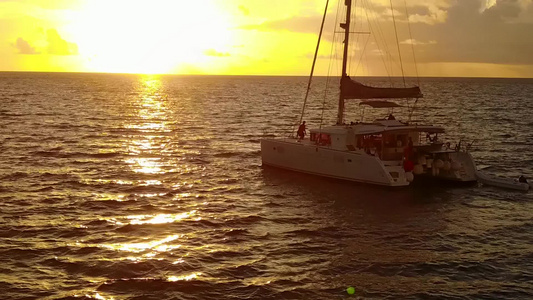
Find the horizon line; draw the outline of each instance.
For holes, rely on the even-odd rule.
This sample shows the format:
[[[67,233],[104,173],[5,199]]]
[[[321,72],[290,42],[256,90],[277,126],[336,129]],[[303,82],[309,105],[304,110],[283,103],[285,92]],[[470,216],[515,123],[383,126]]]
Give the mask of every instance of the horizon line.
[[[163,76],[216,76],[220,77],[224,76],[233,77],[309,77],[309,75],[283,74],[207,74],[163,73],[138,73],[116,72],[102,72],[80,71],[42,71],[0,70],[0,73],[31,73],[44,74],[48,73],[59,74],[96,74],[119,75]],[[350,77],[373,78],[425,78],[429,79],[434,78],[459,78],[482,79],[533,79],[533,77],[506,77],[488,76],[482,77],[460,76],[402,76],[376,75],[352,76]],[[333,76],[323,75],[315,75],[312,77],[341,77],[338,75]]]

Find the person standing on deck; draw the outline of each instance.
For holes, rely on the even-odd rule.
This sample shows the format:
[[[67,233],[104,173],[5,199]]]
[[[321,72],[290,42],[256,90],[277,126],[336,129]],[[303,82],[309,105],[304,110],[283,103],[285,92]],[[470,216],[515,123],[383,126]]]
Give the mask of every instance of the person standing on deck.
[[[297,131],[297,135],[299,139],[304,139],[306,128],[306,124],[305,126],[306,122],[304,120],[303,122],[299,127]]]
[[[408,137],[408,141],[407,146],[404,150],[404,156],[406,160],[412,160],[414,155],[413,143],[412,138],[410,137]]]

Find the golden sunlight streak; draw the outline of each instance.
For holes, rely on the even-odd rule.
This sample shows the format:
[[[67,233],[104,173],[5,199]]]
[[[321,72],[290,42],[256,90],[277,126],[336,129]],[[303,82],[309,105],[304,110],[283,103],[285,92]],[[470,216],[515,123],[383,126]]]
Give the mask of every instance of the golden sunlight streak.
[[[161,82],[158,76],[143,76],[140,83],[141,87],[140,94],[131,100],[137,109],[137,113],[139,120],[130,124],[125,125],[125,128],[135,129],[140,132],[147,133],[138,137],[138,139],[132,140],[127,144],[128,152],[132,154],[131,158],[125,160],[126,163],[130,165],[133,171],[137,173],[152,174],[159,174],[164,173],[162,159],[159,157],[143,157],[143,154],[154,155],[159,155],[164,144],[157,140],[159,136],[157,133],[168,132],[167,125],[167,116],[166,97],[160,93],[161,87]],[[156,179],[146,183],[143,185],[158,185],[162,183]]]
[[[166,279],[171,282],[182,281],[188,281],[196,278],[202,275],[202,273],[200,272],[196,272],[188,275],[178,276],[170,276]]]
[[[115,298],[111,296],[103,296],[99,293],[97,291],[94,295],[86,294],[85,293],[85,297],[90,299],[105,300],[114,300]],[[76,295],[75,297],[77,297]]]
[[[158,158],[140,158],[136,157],[134,158],[125,160],[125,162],[131,165],[134,172],[138,173],[151,174],[156,174],[165,173],[162,171],[161,164],[158,162],[162,161]]]
[[[126,217],[122,217],[118,219],[112,217],[106,220],[110,222],[120,226],[129,225],[157,224],[162,224],[178,222],[185,219],[191,218],[197,214],[197,210],[191,210],[191,211],[178,214],[169,214],[147,215],[131,215]]]
[[[179,221],[194,216],[196,213],[195,209],[191,211],[179,214],[159,214],[155,216],[149,215],[143,215],[129,216],[126,218],[133,220],[129,223],[133,225],[140,224],[158,224],[171,223]]]
[[[106,244],[99,244],[100,247],[118,251],[131,252],[138,253],[143,252],[147,250],[153,250],[157,252],[165,252],[169,250],[174,249],[181,247],[181,245],[165,245],[165,244],[173,241],[179,238],[179,235],[172,235],[160,240],[153,241],[149,242],[139,243],[128,243]],[[156,254],[152,254],[152,256]]]

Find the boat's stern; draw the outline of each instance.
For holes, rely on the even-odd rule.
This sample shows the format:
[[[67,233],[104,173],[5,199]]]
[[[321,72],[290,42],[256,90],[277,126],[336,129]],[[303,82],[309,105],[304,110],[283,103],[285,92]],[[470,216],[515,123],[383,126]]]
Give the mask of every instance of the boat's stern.
[[[452,167],[454,162],[460,163],[460,167],[455,173],[456,177],[461,181],[466,182],[472,182],[477,181],[476,168],[474,160],[470,153],[465,151],[459,151],[450,155],[452,162]]]
[[[475,163],[470,153],[462,151],[448,151],[446,152],[429,153],[431,154],[423,156],[417,158],[417,162],[414,168],[413,173],[420,176],[441,180],[468,183],[477,181]]]
[[[388,181],[390,186],[407,186],[413,181],[414,177],[413,173],[411,172],[406,172],[402,166],[398,165],[389,165],[385,164],[384,167],[385,173],[386,171]]]

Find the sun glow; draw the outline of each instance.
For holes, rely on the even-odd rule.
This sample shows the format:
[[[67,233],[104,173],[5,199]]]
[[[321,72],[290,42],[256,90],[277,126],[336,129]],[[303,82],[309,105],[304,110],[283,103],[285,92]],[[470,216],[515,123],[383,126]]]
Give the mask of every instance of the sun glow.
[[[154,0],[149,2],[141,1],[113,0],[115,1],[91,0],[86,2],[83,8],[77,12],[68,28],[81,53],[87,60],[85,64],[88,71],[131,73],[171,73],[189,71],[193,68],[208,64],[213,57],[212,53],[225,53],[232,43],[229,19],[213,0],[177,1]]]

